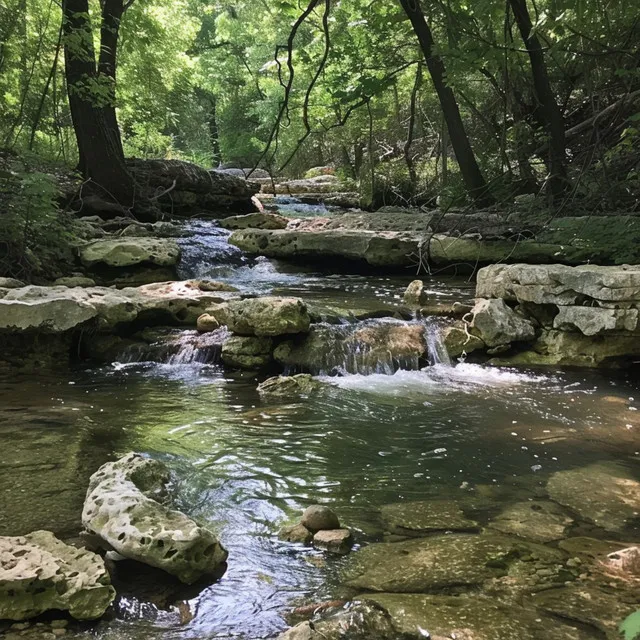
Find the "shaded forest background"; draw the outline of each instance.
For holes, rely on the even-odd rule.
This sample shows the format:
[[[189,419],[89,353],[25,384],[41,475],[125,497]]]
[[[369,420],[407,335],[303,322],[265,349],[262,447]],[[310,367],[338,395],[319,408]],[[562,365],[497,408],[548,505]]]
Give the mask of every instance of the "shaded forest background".
[[[56,0],[0,0],[0,145],[6,154],[19,154],[27,166],[44,162],[77,168],[95,179],[85,164],[95,145],[78,154],[78,126],[68,100],[106,113],[116,107],[117,123],[109,123],[125,156],[180,158],[208,167],[262,167],[277,175],[300,177],[313,166],[332,165],[343,178],[358,181],[364,204],[478,205],[510,203],[523,196],[559,210],[569,208],[593,212],[636,211],[640,196],[640,45],[640,11],[633,0],[476,0],[403,0],[221,1],[205,0],[65,0],[61,7]],[[20,182],[21,194],[45,208],[54,196],[44,183]],[[74,73],[69,64],[75,59],[86,66]]]

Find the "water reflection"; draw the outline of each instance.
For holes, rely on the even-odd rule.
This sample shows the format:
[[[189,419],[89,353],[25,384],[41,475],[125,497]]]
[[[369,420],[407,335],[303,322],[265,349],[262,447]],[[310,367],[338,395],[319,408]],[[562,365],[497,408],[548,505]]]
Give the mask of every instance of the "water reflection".
[[[0,385],[0,446],[4,452],[0,466],[0,534],[15,534],[46,527],[67,538],[76,535],[88,477],[102,462],[133,449],[165,460],[176,471],[180,508],[211,523],[230,552],[229,570],[222,580],[186,602],[194,618],[186,623],[177,606],[168,611],[130,596],[120,603],[117,620],[100,622],[96,629],[98,638],[270,638],[285,626],[286,610],[306,597],[317,601],[336,595],[339,560],[318,561],[315,552],[279,542],[275,536],[280,525],[317,499],[334,506],[363,542],[380,534],[375,511],[384,503],[446,495],[468,503],[481,517],[501,504],[536,495],[551,472],[611,456],[627,460],[639,443],[629,423],[640,429],[629,397],[638,397],[637,384],[627,378],[562,372],[552,374],[524,373],[463,364],[455,368],[438,365],[424,370],[384,375],[334,377],[322,397],[264,404],[255,391],[256,380],[249,376],[230,376],[214,366],[137,364],[92,371],[79,371],[65,379],[10,379]]]

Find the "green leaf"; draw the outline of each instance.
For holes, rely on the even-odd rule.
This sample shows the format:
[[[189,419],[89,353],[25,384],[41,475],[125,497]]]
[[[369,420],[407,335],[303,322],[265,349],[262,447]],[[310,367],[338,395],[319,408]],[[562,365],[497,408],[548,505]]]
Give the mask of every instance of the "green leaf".
[[[640,636],[640,610],[638,610],[626,618],[620,625],[619,630],[624,636],[626,640],[637,640]]]

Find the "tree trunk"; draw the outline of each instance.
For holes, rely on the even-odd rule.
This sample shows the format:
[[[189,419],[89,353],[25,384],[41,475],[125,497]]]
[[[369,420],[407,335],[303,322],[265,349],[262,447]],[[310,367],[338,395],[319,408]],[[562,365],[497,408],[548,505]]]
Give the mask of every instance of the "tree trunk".
[[[107,80],[109,90],[108,103],[103,106],[104,117],[111,135],[118,140],[118,144],[122,146],[121,137],[116,114],[116,78],[118,45],[120,25],[125,8],[123,0],[104,0],[102,12],[101,35],[101,44],[98,65],[98,73],[102,80]]]
[[[494,202],[478,164],[465,129],[457,102],[452,89],[446,84],[444,63],[438,55],[433,54],[434,42],[432,34],[418,0],[400,0],[401,5],[411,22],[414,31],[417,37],[439,99],[448,130],[451,143],[456,156],[465,185],[470,196],[479,206],[486,206]]]
[[[109,123],[104,96],[97,98],[92,89],[92,84],[101,82],[97,67],[89,11],[88,0],[63,0],[63,25],[65,40],[65,70],[70,109],[78,147],[80,171],[88,182],[87,188],[95,195],[120,209],[127,215],[135,208],[138,218],[149,220],[157,219],[156,211],[149,201],[142,199],[136,202],[136,183],[126,166],[120,136],[116,134],[117,124]]]
[[[556,200],[564,195],[568,188],[566,162],[565,122],[560,109],[554,95],[549,78],[543,50],[541,43],[534,31],[526,0],[509,0],[519,31],[524,42],[530,59],[535,96],[539,106],[539,112],[549,138],[549,158],[548,162],[549,178],[549,189],[552,199]]]

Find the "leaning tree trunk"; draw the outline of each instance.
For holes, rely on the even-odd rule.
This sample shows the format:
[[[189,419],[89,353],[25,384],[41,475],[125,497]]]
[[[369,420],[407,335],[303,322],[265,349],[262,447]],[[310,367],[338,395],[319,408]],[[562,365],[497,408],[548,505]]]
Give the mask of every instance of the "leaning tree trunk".
[[[100,86],[106,81],[98,72],[94,47],[88,0],[63,0],[63,23],[65,47],[65,69],[70,109],[78,147],[80,169],[87,183],[87,189],[93,194],[125,214],[130,214],[134,211],[139,219],[156,219],[156,211],[149,201],[142,199],[136,200],[136,185],[133,177],[126,167],[120,135],[116,135],[117,123],[108,122],[107,106],[113,106],[108,95],[105,99],[103,91],[98,97],[93,89],[94,85]]]
[[[431,31],[420,5],[420,0],[400,0],[400,4],[411,21],[413,29],[417,37],[439,99],[447,127],[451,144],[455,153],[465,185],[469,194],[478,205],[483,206],[493,203],[493,199],[478,164],[463,123],[458,104],[451,88],[446,84],[444,63],[440,56],[433,53],[434,41]]]
[[[542,45],[534,31],[526,0],[509,0],[519,31],[524,42],[530,59],[535,96],[539,106],[539,113],[543,121],[549,140],[549,157],[548,161],[549,179],[549,189],[551,196],[554,201],[563,196],[568,189],[566,162],[566,152],[565,125],[561,110],[554,95],[549,78]]]

